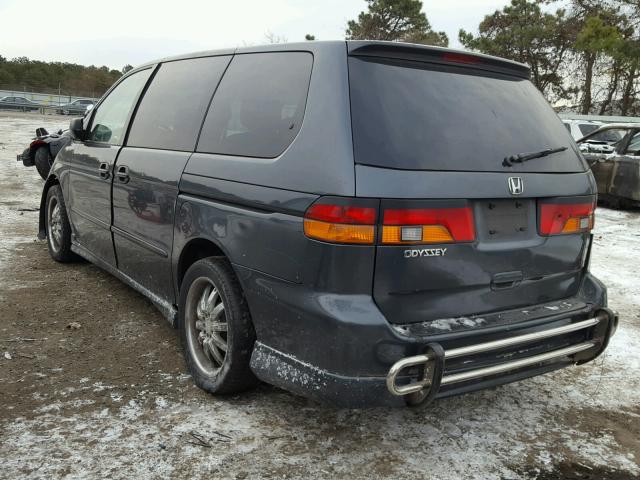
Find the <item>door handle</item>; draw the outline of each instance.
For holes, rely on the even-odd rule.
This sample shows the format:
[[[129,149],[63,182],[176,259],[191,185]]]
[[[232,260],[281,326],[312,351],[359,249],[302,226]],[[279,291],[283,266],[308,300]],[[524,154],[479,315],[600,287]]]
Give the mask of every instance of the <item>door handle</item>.
[[[105,162],[104,162],[100,164],[98,169],[100,178],[104,179],[108,179],[110,177],[109,164]]]
[[[124,183],[128,183],[130,179],[129,172],[129,168],[123,165],[118,167],[116,172],[116,176],[120,182]]]

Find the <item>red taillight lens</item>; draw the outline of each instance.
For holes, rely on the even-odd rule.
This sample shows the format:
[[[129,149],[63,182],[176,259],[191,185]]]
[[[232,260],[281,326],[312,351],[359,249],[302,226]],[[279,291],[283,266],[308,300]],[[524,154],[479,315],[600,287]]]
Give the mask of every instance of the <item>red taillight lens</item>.
[[[305,218],[328,222],[346,224],[358,224],[375,225],[377,214],[376,208],[337,205],[329,204],[314,204],[306,212]]]
[[[475,241],[475,230],[472,208],[468,207],[450,208],[396,209],[384,209],[382,243],[391,244],[416,243],[435,243],[466,242]]]
[[[593,201],[589,202],[574,203],[547,201],[540,204],[539,217],[539,228],[540,234],[546,236],[588,232],[593,228],[595,204]]]
[[[306,236],[315,239],[333,243],[364,244],[373,244],[375,240],[375,225],[377,218],[377,208],[362,206],[349,205],[338,203],[333,203],[329,200],[324,200],[328,203],[318,203],[311,206],[305,214],[304,223],[304,231]]]

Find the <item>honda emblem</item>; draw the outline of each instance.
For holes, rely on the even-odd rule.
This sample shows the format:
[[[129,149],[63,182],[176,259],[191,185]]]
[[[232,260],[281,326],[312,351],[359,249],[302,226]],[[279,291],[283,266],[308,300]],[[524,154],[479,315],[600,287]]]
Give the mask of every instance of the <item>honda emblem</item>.
[[[510,193],[513,195],[519,195],[523,193],[523,182],[521,177],[509,177],[508,181],[509,189]]]

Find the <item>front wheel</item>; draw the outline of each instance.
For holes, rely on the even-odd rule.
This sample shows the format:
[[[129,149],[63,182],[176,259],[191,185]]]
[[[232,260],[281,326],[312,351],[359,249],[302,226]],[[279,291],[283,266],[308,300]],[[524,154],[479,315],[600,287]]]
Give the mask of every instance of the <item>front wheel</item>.
[[[228,261],[220,257],[211,257],[197,261],[186,272],[180,291],[179,310],[179,327],[186,363],[197,386],[213,394],[227,394],[240,392],[255,385],[257,380],[250,369],[250,360],[255,340],[255,333],[246,302],[240,286]]]
[[[55,260],[62,263],[67,263],[76,260],[77,256],[71,251],[71,230],[61,189],[59,185],[54,185],[48,190],[47,194],[45,207],[46,211],[46,225],[48,249],[51,257]]]
[[[38,172],[42,179],[46,180],[47,179],[53,162],[51,154],[48,147],[44,146],[37,149],[35,153],[34,159],[34,163]]]

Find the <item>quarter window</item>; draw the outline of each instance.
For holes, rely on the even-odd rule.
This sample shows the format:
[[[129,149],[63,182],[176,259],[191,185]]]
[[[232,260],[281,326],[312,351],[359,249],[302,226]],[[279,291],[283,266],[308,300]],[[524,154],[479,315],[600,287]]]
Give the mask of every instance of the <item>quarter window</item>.
[[[230,60],[230,56],[219,56],[176,61],[162,64],[155,75],[138,108],[127,142],[128,146],[185,151],[193,151],[206,110],[216,87]]]
[[[143,88],[151,72],[151,69],[147,69],[135,73],[126,78],[113,89],[97,109],[94,115],[90,132],[87,139],[90,141],[104,143],[112,145],[122,145],[126,128],[127,120],[134,106],[136,99]]]
[[[273,158],[281,154],[293,140],[300,129],[304,114],[313,58],[309,52],[275,52],[269,53],[236,55],[232,61],[217,90],[205,121],[197,149],[200,152],[252,157]]]

